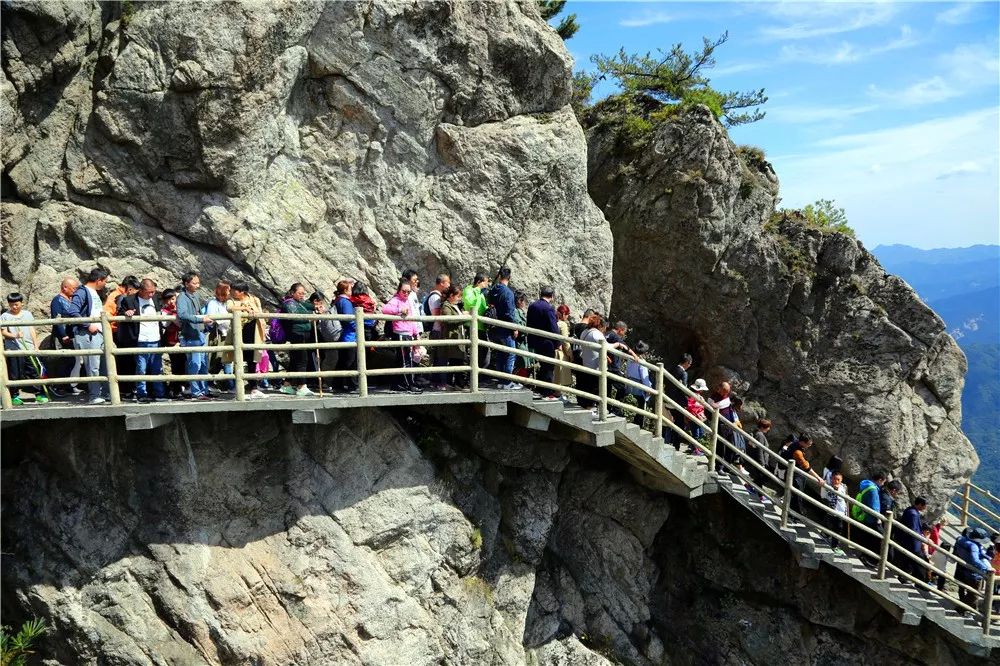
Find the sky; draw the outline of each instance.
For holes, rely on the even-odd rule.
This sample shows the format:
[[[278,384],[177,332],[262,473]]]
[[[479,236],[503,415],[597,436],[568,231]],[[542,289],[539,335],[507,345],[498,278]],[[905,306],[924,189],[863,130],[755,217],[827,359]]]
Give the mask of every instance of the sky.
[[[832,199],[844,209],[859,238],[870,248],[883,244],[901,243],[927,249],[1000,242],[1000,132],[1000,3],[994,2],[843,2],[593,2],[569,0],[563,13],[577,13],[580,30],[567,44],[579,70],[597,71],[590,61],[592,54],[613,54],[623,47],[629,52],[644,53],[682,43],[689,51],[701,46],[703,37],[716,38],[728,30],[729,40],[716,51],[717,67],[707,72],[714,88],[725,90],[766,89],[765,119],[729,130],[735,143],[761,146],[781,179],[781,207],[799,207],[819,199]],[[595,99],[613,92],[612,83],[602,83],[595,91]]]

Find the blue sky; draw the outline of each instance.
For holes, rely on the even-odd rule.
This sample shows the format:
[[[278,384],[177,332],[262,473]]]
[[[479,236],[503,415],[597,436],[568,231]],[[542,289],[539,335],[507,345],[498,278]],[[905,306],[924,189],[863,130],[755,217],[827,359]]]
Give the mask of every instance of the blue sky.
[[[730,40],[716,51],[718,66],[707,74],[716,88],[727,90],[767,89],[766,119],[730,130],[734,141],[763,147],[781,179],[782,206],[797,207],[820,198],[833,199],[846,210],[851,224],[868,247],[896,242],[926,248],[1000,242],[1000,137],[998,133],[1000,4],[993,2],[943,3],[745,2],[592,2],[569,0],[563,13],[576,12],[581,28],[567,44],[579,68],[592,71],[591,54],[616,52],[622,45],[630,52],[648,52],[680,42],[690,49],[701,46],[702,36],[716,37],[728,30]],[[596,90],[598,98],[614,90],[606,83]]]

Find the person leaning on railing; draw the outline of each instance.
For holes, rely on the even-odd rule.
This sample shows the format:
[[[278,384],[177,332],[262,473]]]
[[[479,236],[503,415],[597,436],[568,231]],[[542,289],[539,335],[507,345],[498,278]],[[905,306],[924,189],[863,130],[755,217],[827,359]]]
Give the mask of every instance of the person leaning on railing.
[[[8,310],[0,314],[0,333],[2,333],[4,349],[30,351],[38,350],[37,333],[34,326],[18,324],[32,321],[33,317],[30,311],[24,309],[24,298],[18,291],[7,295]],[[34,356],[20,356],[16,357],[7,357],[8,377],[12,380],[34,379],[41,376],[41,372],[32,372],[33,368],[40,367],[40,362]],[[43,387],[35,387],[35,403],[42,404],[49,402]],[[12,397],[12,403],[16,406],[23,404],[20,387]]]
[[[587,327],[580,335],[581,341],[599,344],[604,340],[607,323],[603,316],[594,313],[587,322]],[[577,389],[591,395],[599,395],[599,382],[604,380],[596,375],[590,373],[580,372],[577,376]],[[581,365],[592,370],[599,370],[601,350],[590,345],[581,346]],[[595,408],[597,404],[595,400],[578,396],[577,401],[581,408],[590,409]]]
[[[421,328],[417,326],[417,322],[408,321],[404,318],[410,316],[412,305],[411,295],[412,291],[412,282],[407,279],[401,279],[393,296],[382,308],[382,314],[397,315],[404,319],[390,322],[392,335],[396,340],[407,342],[415,342],[419,335]],[[393,387],[394,390],[415,393],[422,393],[422,389],[417,386],[412,373],[401,374],[397,382]],[[398,347],[399,368],[414,368],[413,345],[403,345]]]
[[[291,297],[282,301],[282,309],[284,313],[303,315],[312,314],[312,310],[306,299],[307,291],[302,283],[294,283],[288,292]],[[302,344],[312,341],[312,326],[310,321],[302,319],[291,319],[285,321],[286,341],[292,344]],[[280,390],[281,393],[300,396],[310,396],[314,395],[307,385],[307,381],[302,378],[292,378],[285,381]],[[305,349],[290,349],[289,354],[290,364],[289,371],[298,373],[307,371],[308,359],[311,352]],[[297,388],[292,385],[297,383]]]
[[[456,285],[449,285],[444,291],[441,312],[445,316],[460,316],[462,313],[460,300],[462,292]],[[439,347],[441,357],[445,366],[456,366],[463,365],[465,361],[465,349],[458,344]],[[467,339],[468,333],[466,325],[460,321],[453,322],[442,322],[441,335],[442,339],[463,340]],[[445,377],[445,385],[449,388],[460,388],[464,382],[464,373],[446,372]]]
[[[967,528],[957,540],[952,552],[965,563],[967,567],[960,566],[956,567],[955,579],[975,589],[980,587],[985,575],[992,570],[992,563],[986,555],[986,548],[979,542],[986,541],[989,537],[985,530],[981,528]],[[959,585],[959,601],[975,608],[976,602],[976,596],[974,592]],[[958,611],[964,614],[964,609]]]
[[[122,322],[118,327],[116,344],[124,348],[157,348],[160,344],[160,323],[156,321],[149,322]],[[156,316],[157,312],[154,299],[157,285],[152,279],[146,278],[140,282],[139,291],[120,299],[118,315],[128,317]],[[159,378],[162,373],[162,353],[145,353],[134,355],[134,367],[136,375],[149,375]],[[151,392],[153,400],[164,400],[166,396],[165,388],[162,381],[149,381],[149,392],[146,381],[140,381],[135,384],[135,398],[140,402],[149,402]]]
[[[81,287],[76,290],[66,311],[67,318],[93,317],[98,319],[101,315],[102,307],[99,292],[105,288],[110,273],[105,269],[99,267],[91,270]],[[78,324],[73,326],[74,346],[79,350],[104,350],[104,340],[101,323],[97,321],[88,324]],[[90,378],[104,375],[106,371],[104,354],[82,356],[82,362],[86,377]],[[87,385],[89,399],[92,404],[105,403],[110,397],[109,387],[104,383],[89,381]]]
[[[73,296],[80,285],[79,281],[71,276],[62,280],[59,293],[50,301],[50,315],[56,319],[67,317],[67,313]],[[69,357],[54,357],[48,365],[49,376],[64,378],[69,377],[78,377],[80,373],[80,357],[76,356]],[[74,349],[74,342],[71,327],[64,324],[55,324],[52,328],[51,338],[53,349]],[[71,385],[65,389],[60,389],[55,386],[50,387],[50,392],[56,397],[60,397],[64,394],[78,395],[82,392],[75,385]]]
[[[234,282],[231,286],[231,298],[226,304],[226,310],[231,313],[239,311],[243,317],[241,326],[242,340],[243,344],[259,345],[263,343],[266,335],[264,318],[249,318],[250,315],[263,314],[263,309],[258,298],[250,293],[250,288],[247,282]],[[255,349],[243,349],[242,359],[235,359],[233,352],[225,352],[229,363],[240,362],[244,364],[246,373],[251,374],[256,373],[257,364],[266,351]],[[258,389],[258,381],[254,379],[247,379],[247,386],[250,390],[246,398],[253,399],[261,399],[266,396]],[[234,340],[234,330],[231,326],[224,344],[232,347]]]

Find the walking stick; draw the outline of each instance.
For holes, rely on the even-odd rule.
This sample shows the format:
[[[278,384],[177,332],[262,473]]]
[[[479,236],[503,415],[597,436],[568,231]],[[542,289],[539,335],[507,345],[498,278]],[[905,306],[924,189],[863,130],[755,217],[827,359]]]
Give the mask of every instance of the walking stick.
[[[318,373],[322,370],[319,350],[314,348],[313,352],[315,365]],[[319,342],[317,322],[313,320],[312,325],[314,336],[314,343],[318,345]],[[323,380],[322,375],[318,375],[319,396],[324,397]]]

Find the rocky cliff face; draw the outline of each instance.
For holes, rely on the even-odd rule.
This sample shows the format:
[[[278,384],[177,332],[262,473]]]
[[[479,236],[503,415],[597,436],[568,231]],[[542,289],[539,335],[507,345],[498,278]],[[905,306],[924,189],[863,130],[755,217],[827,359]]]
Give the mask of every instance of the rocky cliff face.
[[[710,495],[689,503],[640,487],[613,455],[449,407],[439,412],[352,410],[330,426],[292,426],[281,413],[191,415],[150,433],[125,432],[118,419],[57,424],[42,431],[28,424],[5,431],[3,454],[3,586],[5,623],[27,616],[46,617],[54,629],[42,643],[49,664],[606,664],[969,663],[934,627],[903,627],[837,573],[799,569],[784,544],[729,499]]]
[[[508,262],[523,288],[551,282],[572,305],[610,302],[611,237],[607,224],[587,195],[584,136],[568,107],[571,60],[559,37],[540,20],[534,2],[357,2],[125,3],[13,1],[3,4],[2,120],[4,283],[20,285],[37,309],[49,300],[60,277],[101,263],[119,279],[128,273],[153,276],[171,287],[182,272],[198,266],[206,279],[243,277],[278,296],[298,279],[329,291],[340,275],[363,277],[387,298],[403,268],[414,267],[427,275],[447,269],[467,280],[477,268],[493,270]]]
[[[886,273],[861,243],[841,233],[826,233],[793,220],[772,220],[779,181],[767,161],[739,151],[707,109],[699,107],[662,126],[640,149],[618,140],[612,129],[596,126],[589,131],[590,191],[611,222],[615,240],[615,286],[612,311],[638,328],[637,334],[666,352],[670,364],[684,351],[695,355],[696,372],[712,380],[727,376],[776,422],[776,432],[807,431],[818,441],[813,460],[822,464],[831,452],[841,456],[851,477],[885,468],[903,481],[911,495],[924,495],[938,510],[979,464],[973,448],[961,431],[961,395],[966,367],[965,357],[940,320],[901,279]]]

